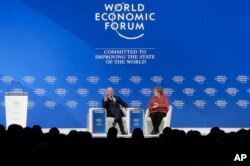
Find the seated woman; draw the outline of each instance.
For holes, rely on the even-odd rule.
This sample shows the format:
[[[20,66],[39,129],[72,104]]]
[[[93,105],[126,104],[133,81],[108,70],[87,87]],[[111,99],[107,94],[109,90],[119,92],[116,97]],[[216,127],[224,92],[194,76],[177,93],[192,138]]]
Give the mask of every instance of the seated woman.
[[[159,127],[162,121],[162,120],[166,115],[168,111],[169,105],[168,97],[167,96],[163,94],[163,89],[160,87],[155,87],[154,90],[154,96],[152,97],[150,102],[149,105],[150,116],[152,121],[153,129],[151,133],[152,134],[158,134],[159,132]]]

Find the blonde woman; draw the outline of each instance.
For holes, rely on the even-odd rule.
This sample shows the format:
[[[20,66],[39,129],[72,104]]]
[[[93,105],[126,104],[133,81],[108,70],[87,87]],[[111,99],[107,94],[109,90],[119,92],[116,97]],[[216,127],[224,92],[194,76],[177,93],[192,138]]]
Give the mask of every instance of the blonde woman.
[[[159,132],[159,127],[162,121],[162,120],[166,115],[168,111],[169,105],[169,101],[167,96],[165,94],[164,96],[163,89],[160,87],[155,87],[154,90],[154,95],[151,99],[149,105],[150,116],[152,121],[153,129],[151,133],[152,134],[158,134]]]

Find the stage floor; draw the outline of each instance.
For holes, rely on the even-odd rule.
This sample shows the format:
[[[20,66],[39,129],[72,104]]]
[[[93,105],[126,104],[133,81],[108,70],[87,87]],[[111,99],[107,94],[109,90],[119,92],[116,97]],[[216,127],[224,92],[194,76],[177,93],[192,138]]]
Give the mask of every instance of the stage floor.
[[[172,129],[177,129],[185,131],[186,133],[191,130],[195,130],[200,132],[202,135],[206,135],[210,132],[211,128],[174,128]],[[87,131],[87,129],[85,128],[59,128],[60,133],[67,134],[72,130],[81,131]],[[219,128],[222,130],[226,132],[227,133],[232,132],[236,132],[242,128]],[[104,138],[108,135],[104,134],[93,134],[93,137],[96,138]],[[131,134],[125,135],[119,135],[118,133],[118,137],[125,138],[131,138]],[[160,135],[144,135],[145,138],[157,137]],[[48,128],[44,128],[42,129],[44,133],[50,132],[49,131],[50,129]],[[246,129],[250,129],[248,128],[243,128]]]

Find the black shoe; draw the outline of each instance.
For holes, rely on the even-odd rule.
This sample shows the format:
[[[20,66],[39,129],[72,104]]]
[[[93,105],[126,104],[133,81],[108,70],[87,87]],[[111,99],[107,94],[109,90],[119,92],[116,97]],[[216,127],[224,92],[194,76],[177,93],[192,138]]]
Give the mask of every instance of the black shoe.
[[[158,133],[154,130],[152,130],[151,135],[156,135]]]
[[[126,134],[128,133],[123,130],[121,130],[121,135],[128,135]]]

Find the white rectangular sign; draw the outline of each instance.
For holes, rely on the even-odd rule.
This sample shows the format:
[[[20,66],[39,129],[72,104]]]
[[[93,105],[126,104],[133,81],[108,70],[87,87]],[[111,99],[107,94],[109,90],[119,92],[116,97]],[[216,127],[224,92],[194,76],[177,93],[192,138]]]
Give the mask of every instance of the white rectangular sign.
[[[27,117],[28,101],[28,97],[27,93],[21,92],[17,93],[5,93],[5,101],[6,119],[6,127],[7,127],[12,124],[17,124],[23,126],[21,127],[26,127],[27,125]]]

